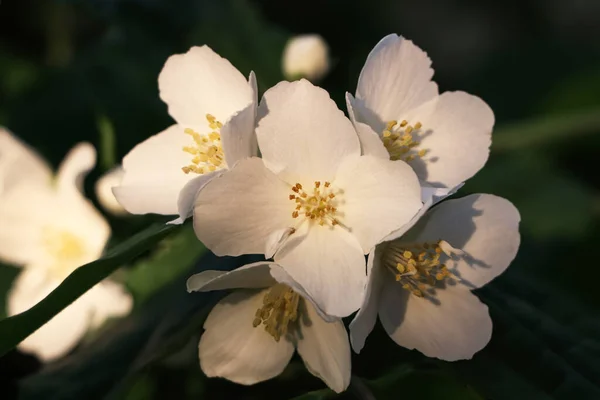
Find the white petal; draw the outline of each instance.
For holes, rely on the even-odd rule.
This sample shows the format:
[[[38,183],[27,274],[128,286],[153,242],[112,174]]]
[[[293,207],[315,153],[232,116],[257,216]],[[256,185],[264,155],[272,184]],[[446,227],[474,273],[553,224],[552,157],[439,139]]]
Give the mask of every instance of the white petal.
[[[15,185],[25,182],[29,184],[38,184],[41,186],[45,186],[49,185],[52,177],[52,172],[46,162],[30,147],[21,141],[7,130],[0,126],[0,196],[7,192]]]
[[[446,92],[439,97],[408,113],[403,118],[412,123],[421,122],[423,127],[417,136],[420,143],[418,149],[427,151],[426,155],[411,162],[420,179],[436,186],[453,187],[473,176],[487,162],[491,140],[491,134],[494,123],[494,114],[487,104],[477,97],[463,92]]]
[[[430,187],[421,183],[421,200],[423,204],[420,210],[412,217],[410,221],[397,230],[391,233],[382,240],[385,242],[395,240],[403,235],[416,224],[431,207],[449,196],[453,195],[463,185],[461,184],[451,189],[445,188],[438,188]]]
[[[43,242],[42,233],[43,227],[52,221],[51,215],[52,211],[49,205],[55,203],[54,198],[47,185],[31,184],[27,182],[14,186],[0,198],[0,260],[17,265],[27,264],[44,257],[44,253],[41,246]]]
[[[294,345],[283,337],[278,343],[260,326],[253,328],[253,322],[256,311],[262,306],[265,290],[259,292],[244,290],[239,290],[229,295],[219,302],[213,309],[206,320],[204,326],[205,331],[201,338],[199,345],[199,355],[201,368],[208,377],[222,377],[240,384],[249,385],[273,378],[281,373],[293,355]]]
[[[112,318],[121,317],[129,314],[133,306],[133,297],[125,290],[123,286],[109,280],[104,280],[96,285],[81,297],[88,303],[93,313],[91,324],[92,327],[100,327],[107,319]]]
[[[277,230],[292,226],[294,206],[289,200],[290,187],[265,167],[261,159],[251,158],[239,161],[232,170],[213,180],[201,190],[195,202],[194,215],[194,228],[197,236],[210,250],[219,255],[264,254],[269,235]]]
[[[127,212],[116,199],[113,193],[112,188],[120,185],[124,175],[124,169],[120,166],[109,171],[96,181],[95,188],[96,197],[103,208],[113,214],[119,216],[128,214]]]
[[[284,268],[275,263],[270,263],[270,272],[272,277],[279,283],[285,284],[291,288],[297,293],[301,295],[305,300],[309,302],[321,318],[326,321],[329,322],[335,321],[337,318],[329,315],[322,310],[320,306],[306,291],[302,285],[291,277],[289,273],[286,272]]]
[[[125,173],[121,185],[113,189],[115,196],[121,205],[130,213],[137,214],[155,213],[166,215],[174,215],[178,213],[177,205],[179,193],[186,183],[199,175],[192,173],[186,174],[182,171],[182,167],[189,165],[192,159],[191,155],[183,151],[183,147],[193,143],[189,135],[185,134],[182,127],[174,125],[160,133],[149,138],[132,149],[123,159],[123,166]]]
[[[90,143],[79,143],[70,150],[63,160],[57,172],[57,186],[59,191],[69,193],[75,191],[83,193],[83,181],[88,172],[95,166],[96,160],[96,150]]]
[[[359,310],[350,324],[350,340],[354,351],[358,354],[364,346],[366,339],[375,326],[378,314],[380,298],[385,276],[383,275],[384,271],[380,268],[380,261],[381,253],[386,247],[386,243],[379,244],[369,255],[367,262],[368,282],[362,304]]]
[[[357,238],[365,254],[369,253],[383,238],[409,221],[421,209],[421,191],[418,179],[409,165],[401,161],[392,161],[370,156],[364,156],[355,158],[347,158],[340,166],[334,185],[344,191],[340,196],[341,202],[339,207],[341,224],[350,228],[351,233]]]
[[[193,292],[197,291],[201,292],[239,288],[262,288],[272,286],[275,282],[270,273],[270,266],[274,263],[268,262],[258,262],[245,265],[232,271],[226,271],[208,270],[191,276],[187,281],[187,288],[188,292]]]
[[[492,322],[489,316],[487,307],[474,295],[467,289],[462,286],[449,286],[445,289],[436,289],[436,300],[416,297],[400,287],[398,283],[390,280],[385,285],[380,304],[380,319],[385,330],[396,343],[408,349],[416,349],[429,357],[433,357],[448,361],[469,359],[489,342],[492,331]]]
[[[252,88],[241,73],[227,60],[221,57],[207,46],[193,47],[186,53],[174,55],[167,60],[158,78],[161,99],[169,106],[169,113],[180,125],[206,125],[206,113],[215,116],[217,120],[224,122],[230,118],[233,114],[245,107],[253,101],[254,94]]]
[[[257,133],[259,145],[265,164],[276,173],[283,171],[292,176],[302,178],[307,182],[320,180],[331,181],[342,159],[350,155],[360,155],[360,144],[356,133],[351,123],[337,107],[326,91],[303,79],[295,82],[281,82],[266,92],[260,105]]]
[[[227,170],[219,170],[217,171],[211,172],[197,176],[189,182],[187,182],[179,194],[178,201],[178,209],[179,217],[175,220],[168,222],[168,224],[176,224],[174,225],[182,224],[185,220],[193,215],[194,203],[198,193],[201,189],[213,179],[219,176]]]
[[[356,95],[357,99],[363,99],[366,107],[375,112],[383,122],[397,119],[399,115],[437,96],[438,92],[437,85],[431,81],[433,74],[431,67],[431,61],[425,52],[419,48],[410,41],[392,34],[383,38],[370,53],[360,74]]]
[[[227,165],[232,166],[240,160],[257,155],[257,143],[255,133],[256,103],[252,103],[231,117],[224,125],[220,131],[223,149]]]
[[[338,393],[344,391],[349,385],[351,374],[351,355],[347,332],[342,321],[339,319],[333,322],[327,322],[322,319],[310,303],[304,302],[302,307],[305,311],[299,317],[299,331],[297,335],[297,349],[309,372],[323,380],[331,389]]]
[[[361,102],[355,99],[350,93],[346,93],[346,102],[349,115],[352,122],[357,132],[361,145],[362,155],[370,155],[381,158],[386,159],[390,158],[389,154],[383,143],[382,139],[378,133],[383,131],[384,124],[376,117],[369,119],[366,117],[367,111],[363,106],[357,105]]]
[[[88,329],[92,316],[92,310],[87,302],[81,298],[79,298],[19,344],[19,349],[35,354],[44,361],[51,361],[64,355],[75,347]],[[8,294],[7,303],[9,317],[27,310],[39,302],[60,284],[60,281],[49,280],[42,270],[35,268],[26,268],[17,278]]]
[[[466,283],[475,287],[481,287],[502,273],[512,261],[516,255],[520,243],[519,226],[520,216],[518,210],[507,200],[496,196],[485,194],[476,194],[453,200],[449,200],[432,209],[414,228],[417,241],[436,241],[441,239],[446,241],[456,248],[465,252],[464,256],[447,262],[448,268],[456,268],[458,274]]]
[[[297,282],[304,288],[306,292],[320,307],[327,314],[338,317],[344,317],[356,311],[361,303],[366,281],[366,266],[364,256],[361,248],[355,237],[339,226],[332,227],[315,225],[309,229],[305,223],[286,243],[275,256],[275,261]]]

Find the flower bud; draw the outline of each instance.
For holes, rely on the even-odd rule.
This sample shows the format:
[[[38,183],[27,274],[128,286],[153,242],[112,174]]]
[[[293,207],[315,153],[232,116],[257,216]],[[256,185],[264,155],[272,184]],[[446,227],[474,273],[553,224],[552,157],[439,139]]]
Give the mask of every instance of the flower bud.
[[[289,80],[293,80],[301,78],[305,78],[313,82],[318,81],[324,77],[329,69],[329,50],[327,44],[321,36],[316,34],[294,36],[288,41],[284,50],[282,65],[285,77]]]
[[[107,211],[117,216],[129,214],[127,212],[116,199],[112,191],[112,188],[120,185],[122,179],[125,171],[119,166],[107,172],[96,182],[95,189],[98,200],[102,207]]]

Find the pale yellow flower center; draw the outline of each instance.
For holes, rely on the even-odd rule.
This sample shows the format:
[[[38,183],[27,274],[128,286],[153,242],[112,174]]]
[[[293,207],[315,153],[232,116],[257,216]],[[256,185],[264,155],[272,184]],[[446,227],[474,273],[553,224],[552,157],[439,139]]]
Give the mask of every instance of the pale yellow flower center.
[[[212,131],[206,134],[201,134],[190,128],[186,128],[184,132],[192,137],[194,144],[190,146],[183,147],[183,151],[193,156],[190,164],[186,166],[182,167],[182,171],[186,174],[192,173],[203,174],[208,172],[212,172],[225,167],[225,159],[221,141],[220,129],[222,128],[223,124],[210,114],[206,114],[206,118],[209,127]]]
[[[263,298],[263,304],[261,308],[257,309],[253,323],[255,328],[262,324],[265,328],[266,332],[270,334],[277,342],[288,333],[290,325],[298,319],[298,308],[300,299],[299,295],[286,285],[278,283],[270,288]]]
[[[400,160],[408,162],[412,161],[418,157],[423,157],[428,151],[424,149],[418,150],[420,143],[417,139],[422,127],[421,123],[417,122],[414,126],[408,124],[408,121],[404,120],[399,123],[394,120],[387,123],[386,127],[382,134],[382,140],[385,147],[390,155],[390,160]]]
[[[426,296],[434,289],[437,284],[450,279],[455,279],[454,275],[449,271],[445,264],[440,262],[440,258],[444,253],[449,256],[461,251],[452,248],[447,242],[441,240],[434,243],[408,244],[390,244],[383,257],[383,265],[387,269],[394,275],[396,281],[400,283],[403,288],[418,297],[422,297]]]
[[[50,273],[56,277],[61,279],[67,276],[75,269],[80,266],[81,261],[86,254],[85,245],[81,238],[66,230],[59,229],[51,227],[44,228],[42,237],[44,248],[49,257],[53,257],[53,262],[50,268]]]
[[[320,225],[334,226],[339,224],[338,200],[337,195],[342,194],[341,190],[335,191],[332,187],[330,182],[321,183],[320,181],[315,181],[312,191],[304,191],[303,186],[299,183],[292,187],[293,193],[289,195],[289,199],[295,202],[295,207],[292,213],[292,218],[305,218],[310,221],[314,221]]]

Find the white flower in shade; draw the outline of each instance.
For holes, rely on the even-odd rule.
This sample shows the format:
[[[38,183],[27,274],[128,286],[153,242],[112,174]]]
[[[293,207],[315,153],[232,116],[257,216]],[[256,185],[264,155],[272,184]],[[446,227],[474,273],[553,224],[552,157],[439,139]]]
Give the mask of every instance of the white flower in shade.
[[[360,304],[366,281],[365,255],[388,234],[408,222],[421,207],[419,182],[412,169],[405,162],[360,155],[360,144],[351,123],[337,107],[326,91],[304,80],[293,82],[282,82],[266,92],[259,108],[260,118],[257,129],[257,137],[263,158],[242,159],[233,169],[210,182],[197,195],[194,211],[194,229],[199,239],[211,250],[218,255],[264,254],[282,266],[328,314],[339,317],[350,315]]]
[[[297,79],[302,77],[314,82],[323,78],[329,70],[330,65],[328,45],[320,35],[314,34],[299,35],[292,38],[288,41],[284,49],[282,64],[284,74],[287,79],[292,80]]]
[[[393,34],[382,39],[370,53],[360,75],[355,98],[347,92],[347,106],[360,138],[363,154],[405,161],[412,166],[424,186],[451,190],[478,172],[488,159],[494,115],[491,109],[478,97],[459,91],[439,94],[437,84],[432,81],[433,71],[428,55],[410,41]]]
[[[284,370],[296,349],[310,372],[321,379],[334,391],[343,392],[350,382],[351,359],[347,333],[341,320],[324,315],[299,284],[294,281],[284,270],[274,263],[263,262],[244,266],[234,271],[206,271],[190,277],[187,283],[188,291],[207,291],[229,289],[237,289],[220,301],[209,314],[204,324],[204,331],[199,344],[199,357],[202,370],[208,377],[222,377],[240,384],[251,385],[277,376]]]
[[[515,207],[506,199],[486,194],[479,194],[447,201],[430,210],[406,235],[393,241],[379,244],[369,258],[370,279],[363,305],[350,326],[351,343],[355,351],[360,352],[368,335],[372,331],[378,315],[385,330],[396,343],[409,349],[416,349],[427,356],[452,361],[470,358],[487,344],[491,336],[492,324],[487,307],[470,291],[486,284],[504,271],[515,257],[520,243],[518,228],[520,217]]]
[[[104,209],[115,215],[120,216],[128,214],[121,204],[117,200],[114,195],[112,189],[120,184],[124,175],[124,171],[122,167],[119,166],[105,173],[102,177],[98,179],[95,185],[95,190],[98,201]]]
[[[139,144],[124,157],[122,164],[125,172],[121,185],[113,189],[116,198],[127,211],[134,214],[154,213],[168,215],[180,214],[179,222],[190,216],[194,197],[197,191],[210,180],[235,164],[239,160],[256,155],[257,150],[254,131],[257,99],[256,79],[252,72],[248,80],[225,59],[206,46],[191,48],[187,53],[170,56],[158,78],[161,99],[168,105],[168,109],[176,124]]]
[[[7,296],[8,312],[11,316],[25,311],[43,299],[61,283],[76,268],[99,258],[110,235],[110,227],[88,200],[80,193],[84,176],[95,165],[95,150],[91,145],[83,143],[74,147],[62,163],[55,178],[47,164],[35,153],[6,131],[0,131],[0,180],[2,187],[0,194],[0,260],[23,267],[22,271],[13,284]],[[132,298],[118,284],[108,281],[102,281],[26,339],[19,345],[20,349],[37,354],[42,360],[48,361],[61,356],[73,348],[88,329],[98,326],[108,318],[128,313],[132,305]]]

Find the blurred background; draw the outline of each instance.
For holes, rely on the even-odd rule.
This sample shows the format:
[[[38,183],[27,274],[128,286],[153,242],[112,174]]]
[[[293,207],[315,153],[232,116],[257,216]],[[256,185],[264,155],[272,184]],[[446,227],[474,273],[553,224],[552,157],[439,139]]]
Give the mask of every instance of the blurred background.
[[[339,0],[2,0],[0,4],[0,125],[7,127],[56,166],[72,145],[83,140],[93,143],[99,151],[98,165],[86,180],[87,195],[95,201],[94,181],[117,164],[134,145],[172,124],[158,93],[157,77],[167,57],[206,43],[246,75],[254,69],[261,93],[282,79],[281,58],[286,41],[295,34],[318,33],[329,43],[331,71],[319,82],[345,111],[344,92],[354,93],[359,72],[370,49],[387,33],[398,33],[414,41],[430,55],[440,90],[463,90],[483,98],[495,111],[496,123],[489,163],[457,196],[483,191],[506,197],[520,209],[522,244],[516,260],[506,273],[476,294],[490,307],[495,329],[489,346],[469,361],[443,363],[397,347],[378,327],[360,356],[353,355],[353,381],[347,393],[337,397],[307,372],[297,357],[279,378],[247,388],[218,379],[207,379],[199,369],[196,349],[203,318],[219,295],[187,295],[183,282],[194,270],[234,268],[248,259],[218,259],[202,250],[188,225],[118,271],[115,277],[125,283],[136,299],[134,313],[89,335],[73,353],[44,368],[33,356],[14,351],[0,358],[0,398],[49,399],[225,399],[325,399],[329,398],[388,399],[406,398],[445,399],[600,399],[600,296],[598,290],[598,245],[600,241],[600,179],[597,155],[600,149],[600,4],[599,0],[375,0],[361,1]],[[115,217],[107,214],[113,229],[112,246],[159,219],[152,217]],[[7,265],[0,265],[0,299],[4,296],[19,270]]]

